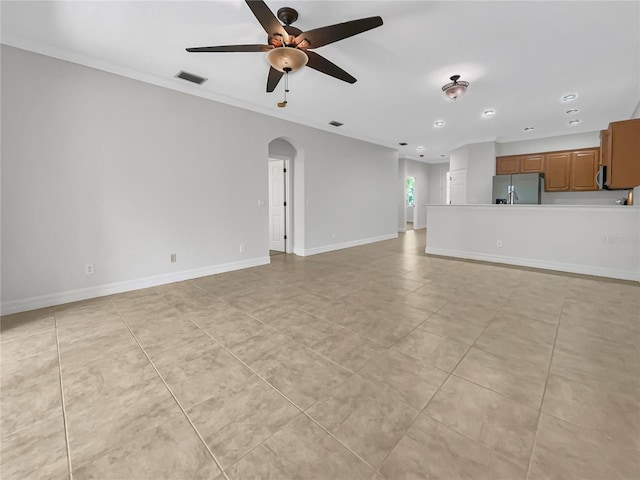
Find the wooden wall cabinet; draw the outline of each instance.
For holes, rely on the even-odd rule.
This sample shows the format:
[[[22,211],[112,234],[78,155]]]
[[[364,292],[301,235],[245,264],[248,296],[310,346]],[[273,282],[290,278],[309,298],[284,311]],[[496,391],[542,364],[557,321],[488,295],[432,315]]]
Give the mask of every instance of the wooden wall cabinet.
[[[591,191],[599,189],[595,179],[599,166],[599,151],[595,149],[575,152],[572,152],[571,159],[571,166],[570,191]]]
[[[570,190],[570,183],[571,175],[570,171],[571,167],[571,152],[557,152],[548,154],[546,156],[545,187],[545,191],[553,192]]]
[[[605,187],[612,189],[630,189],[640,185],[640,118],[610,123],[609,128],[600,132],[601,148],[582,149],[570,151],[548,152],[496,157],[496,175],[545,172],[545,190],[550,192],[559,191],[590,191],[599,189],[595,179],[599,165],[606,166],[606,176]]]
[[[534,155],[527,155],[521,156],[520,163],[521,168],[520,169],[521,173],[543,173],[545,170],[545,154],[536,154]]]
[[[515,174],[520,173],[520,164],[521,166],[520,156],[505,156],[501,157],[496,157],[496,175]]]
[[[599,189],[595,179],[599,166],[599,149],[594,148],[592,149],[584,149],[572,151],[552,152],[546,154],[545,191],[553,192],[562,191],[594,191]]]
[[[600,154],[598,148],[587,149],[506,156],[496,158],[496,174],[545,173],[545,191],[551,192],[570,191],[586,191],[599,190],[595,180],[600,161]]]
[[[609,130],[601,130],[600,133],[600,140],[601,144],[600,153],[600,165],[603,165],[609,167],[608,155],[609,141]]]
[[[502,156],[496,158],[496,175],[527,173],[544,173],[544,154],[533,154],[531,155],[520,155]]]
[[[630,120],[610,123],[607,133],[601,137],[601,148],[603,152],[603,163],[607,168],[605,185],[612,189],[629,189],[640,185],[640,118]]]

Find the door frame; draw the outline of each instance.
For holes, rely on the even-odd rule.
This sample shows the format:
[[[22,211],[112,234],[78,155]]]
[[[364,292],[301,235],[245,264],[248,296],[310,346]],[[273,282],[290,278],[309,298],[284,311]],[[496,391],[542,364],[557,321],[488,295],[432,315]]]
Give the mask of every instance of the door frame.
[[[418,220],[419,219],[418,202],[417,204],[418,194],[418,177],[416,176],[412,176],[412,177],[414,181],[414,198],[413,215],[412,222],[414,230],[420,227]]]

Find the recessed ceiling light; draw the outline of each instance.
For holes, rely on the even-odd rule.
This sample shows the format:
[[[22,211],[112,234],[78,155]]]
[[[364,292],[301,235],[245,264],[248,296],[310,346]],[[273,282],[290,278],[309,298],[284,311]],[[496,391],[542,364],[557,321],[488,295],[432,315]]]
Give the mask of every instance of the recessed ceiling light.
[[[441,127],[445,125],[445,122],[443,121],[436,121],[434,124],[435,127]]]
[[[421,158],[425,156],[422,154],[419,155]]]
[[[399,145],[402,146],[406,146],[409,144],[406,142],[400,142]]]
[[[579,119],[573,119],[568,122],[570,126],[575,125],[580,123],[582,121]]]
[[[491,109],[487,110],[485,110],[482,115],[485,117],[491,117],[495,115],[495,111]]]
[[[423,146],[418,146],[417,149],[418,152],[421,152],[425,150],[425,147]]]
[[[440,154],[441,159],[442,158],[446,157],[446,155],[444,154]]]
[[[571,110],[567,110],[566,113],[568,115],[573,115],[579,112],[579,110],[577,109],[569,109]]]
[[[577,95],[572,93],[570,94],[568,94],[562,97],[562,101],[564,102],[568,102],[573,100],[577,98]]]
[[[335,127],[339,127],[345,124],[342,123],[334,120],[333,120],[329,122],[329,125],[331,125]]]
[[[524,131],[532,131],[536,128],[532,126],[528,127],[526,127],[525,126]]]

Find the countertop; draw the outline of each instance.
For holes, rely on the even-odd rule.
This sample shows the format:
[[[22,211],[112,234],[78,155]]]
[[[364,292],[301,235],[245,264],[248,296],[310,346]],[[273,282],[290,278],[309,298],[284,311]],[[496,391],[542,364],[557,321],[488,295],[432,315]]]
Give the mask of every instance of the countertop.
[[[626,210],[635,211],[639,210],[640,205],[635,205],[631,206],[627,205],[568,205],[546,204],[515,204],[513,205],[503,204],[425,204],[423,206],[431,208],[437,207],[440,208],[479,208],[502,209],[510,209],[514,208],[519,209],[532,209],[539,210],[543,209],[558,210]]]

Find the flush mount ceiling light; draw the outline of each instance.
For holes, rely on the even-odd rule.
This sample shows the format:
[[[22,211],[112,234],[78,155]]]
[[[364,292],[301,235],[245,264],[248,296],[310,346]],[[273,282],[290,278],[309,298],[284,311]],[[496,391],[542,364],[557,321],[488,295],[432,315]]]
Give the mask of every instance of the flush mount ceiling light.
[[[576,125],[580,123],[582,121],[579,119],[573,119],[568,122],[570,126]]]
[[[418,152],[423,152],[425,149],[425,147],[423,146],[418,146],[417,149]]]
[[[495,111],[491,109],[487,109],[489,110],[486,110],[482,113],[483,117],[490,118],[488,117],[492,117],[495,115]]]
[[[445,122],[443,121],[436,121],[434,124],[435,127],[443,127],[445,124]]]
[[[566,113],[568,115],[573,115],[579,112],[579,110],[577,109],[569,109],[571,110],[567,110]]]
[[[454,100],[461,96],[465,93],[468,86],[469,86],[469,82],[463,81],[458,81],[461,75],[454,75],[450,77],[452,83],[447,84],[442,87],[443,92],[450,98]]]
[[[568,94],[562,97],[562,101],[564,102],[568,102],[573,100],[577,98],[577,95],[572,93],[570,94]]]
[[[526,127],[525,126],[524,131],[531,131],[535,130],[535,127],[531,126],[530,127]]]

